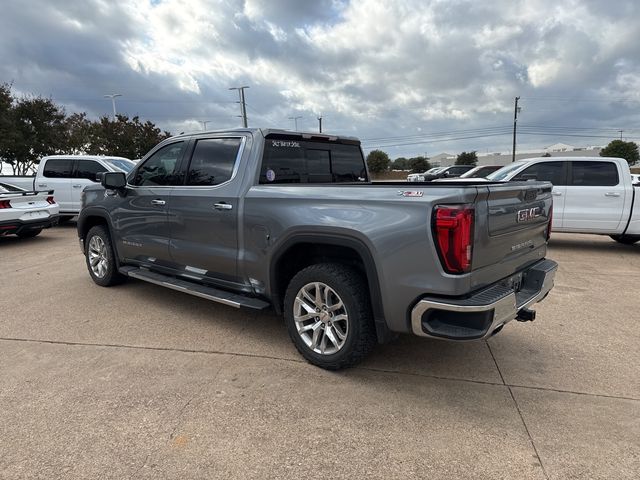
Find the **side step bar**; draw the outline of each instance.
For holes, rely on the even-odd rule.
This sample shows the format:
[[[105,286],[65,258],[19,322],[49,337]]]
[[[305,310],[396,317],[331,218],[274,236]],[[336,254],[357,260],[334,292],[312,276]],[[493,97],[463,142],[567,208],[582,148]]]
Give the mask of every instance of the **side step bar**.
[[[263,310],[270,307],[269,303],[263,300],[229,292],[211,287],[198,284],[177,278],[135,267],[126,266],[119,269],[120,273],[128,276],[134,278],[182,292],[237,308],[243,307],[258,310]]]

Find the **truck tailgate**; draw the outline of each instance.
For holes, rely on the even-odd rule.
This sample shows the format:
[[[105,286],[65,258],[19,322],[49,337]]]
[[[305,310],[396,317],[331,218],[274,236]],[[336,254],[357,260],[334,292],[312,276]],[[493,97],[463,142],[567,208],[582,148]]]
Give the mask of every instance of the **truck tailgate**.
[[[508,276],[545,256],[546,244],[552,211],[552,185],[547,182],[511,182],[503,184],[492,184],[487,186],[484,192],[479,188],[477,207],[480,215],[486,215],[487,222],[480,222],[475,233],[472,270],[472,287],[476,288]]]

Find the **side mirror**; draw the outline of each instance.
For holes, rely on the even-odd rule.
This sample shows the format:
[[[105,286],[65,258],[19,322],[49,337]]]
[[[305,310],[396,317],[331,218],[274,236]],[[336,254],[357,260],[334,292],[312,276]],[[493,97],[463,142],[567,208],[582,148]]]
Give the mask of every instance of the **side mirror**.
[[[101,185],[108,189],[121,189],[125,187],[126,183],[126,175],[122,172],[103,172],[101,180]]]

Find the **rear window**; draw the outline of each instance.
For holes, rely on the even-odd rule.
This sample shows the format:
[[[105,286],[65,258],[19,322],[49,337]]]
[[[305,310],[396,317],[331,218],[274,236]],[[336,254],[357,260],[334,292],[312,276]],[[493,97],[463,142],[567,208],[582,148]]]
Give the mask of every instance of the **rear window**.
[[[364,182],[368,180],[363,156],[358,145],[347,145],[334,143],[291,140],[266,139],[265,146],[259,182],[263,184]]]
[[[69,159],[51,159],[46,161],[44,168],[43,175],[48,178],[71,178],[72,174],[73,160]]]
[[[105,172],[108,170],[99,163],[95,161],[89,160],[78,160],[76,171],[76,177],[90,180],[96,183],[97,179],[96,177],[97,173]]]
[[[611,162],[587,161],[574,161],[572,164],[572,178],[571,185],[576,186],[613,186],[618,185],[619,181],[618,171],[616,165]]]
[[[202,139],[197,141],[190,163],[187,179],[187,185],[202,186],[211,185],[218,185],[231,179],[241,140],[240,138],[217,138],[213,139]]]

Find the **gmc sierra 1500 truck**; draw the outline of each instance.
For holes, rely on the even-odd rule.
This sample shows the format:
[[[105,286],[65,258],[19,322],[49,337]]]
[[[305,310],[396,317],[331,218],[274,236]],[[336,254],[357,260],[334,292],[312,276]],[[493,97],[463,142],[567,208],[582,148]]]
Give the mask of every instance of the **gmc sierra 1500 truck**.
[[[499,332],[510,319],[532,320],[536,313],[528,307],[543,299],[552,288],[557,264],[545,258],[552,214],[551,183],[543,182],[504,183],[498,182],[408,184],[404,182],[371,183],[359,141],[355,138],[262,129],[242,129],[178,135],[159,144],[130,173],[108,172],[101,174],[101,185],[86,187],[77,226],[80,244],[92,280],[100,286],[110,286],[131,277],[236,307],[273,310],[283,315],[293,343],[308,361],[327,370],[347,367],[362,359],[377,342],[386,342],[401,333],[454,341],[480,340]]]

